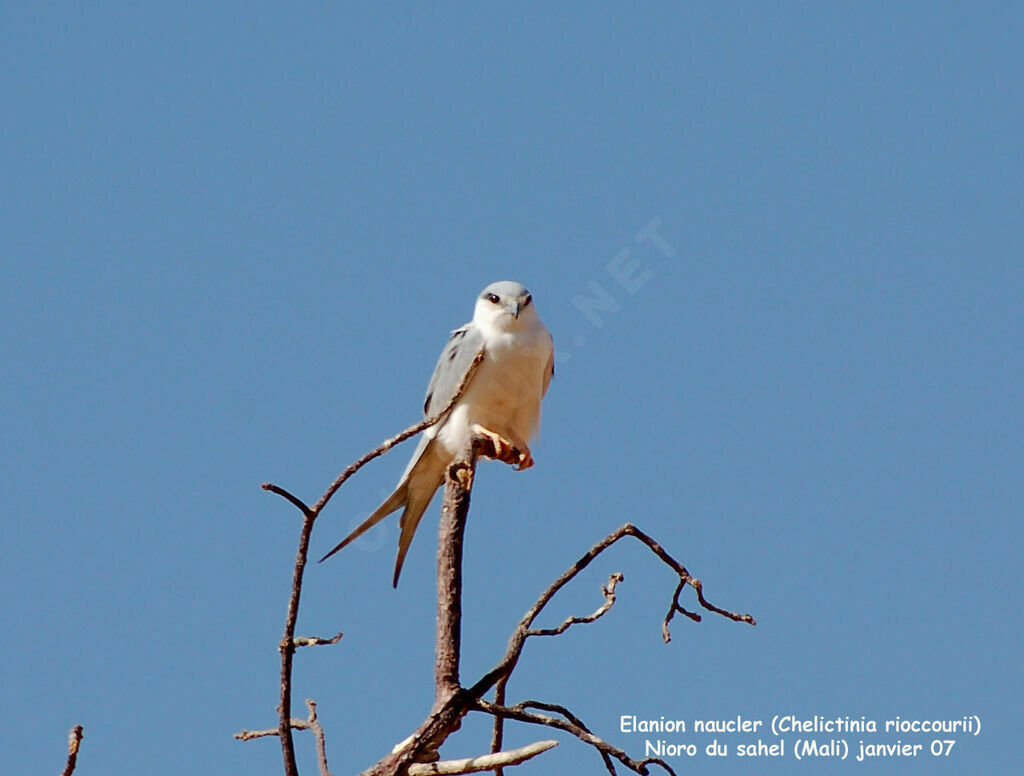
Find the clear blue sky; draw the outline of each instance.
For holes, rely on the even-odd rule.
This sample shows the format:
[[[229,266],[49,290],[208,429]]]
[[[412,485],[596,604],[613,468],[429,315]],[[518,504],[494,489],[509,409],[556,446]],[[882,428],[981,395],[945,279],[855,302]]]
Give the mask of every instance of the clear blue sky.
[[[496,661],[514,624],[544,586],[595,541],[628,520],[646,529],[703,580],[712,601],[756,615],[759,626],[677,620],[670,646],[659,639],[673,576],[634,545],[611,551],[550,608],[547,623],[593,610],[610,571],[626,573],[615,608],[600,623],[530,646],[509,696],[567,703],[593,728],[640,757],[645,737],[618,732],[619,716],[702,718],[775,715],[982,719],[982,735],[961,739],[949,757],[868,764],[674,760],[681,773],[1008,773],[1020,767],[1022,437],[1024,266],[1024,14],[1015,3],[653,4],[582,9],[471,4],[382,9],[320,3],[11,3],[0,8],[0,263],[0,474],[3,498],[1,758],[7,773],[59,772],[69,727],[86,726],[78,774],[277,774],[281,768],[277,741],[235,742],[234,731],[275,725],[279,641],[299,524],[294,509],[258,487],[269,479],[312,501],[350,460],[418,418],[425,384],[448,331],[469,319],[475,294],[489,281],[511,277],[529,286],[560,351],[533,470],[519,474],[488,463],[478,480],[467,540],[463,677],[472,681]],[[325,564],[309,567],[300,633],[347,635],[338,646],[299,653],[295,695],[317,698],[336,775],[366,768],[421,720],[431,704],[436,503],[392,591],[395,522]],[[363,470],[333,501],[314,531],[313,553],[326,551],[389,490],[411,451],[410,444]],[[603,767],[594,752],[569,740],[517,774],[596,773]],[[484,723],[471,718],[445,754],[464,757],[484,750]],[[572,302],[596,284],[615,301],[593,321]],[[673,256],[634,236],[655,217]],[[624,247],[637,288],[628,290],[612,275]],[[314,773],[311,740],[298,734],[302,768]],[[513,744],[546,737],[547,731],[513,728]]]

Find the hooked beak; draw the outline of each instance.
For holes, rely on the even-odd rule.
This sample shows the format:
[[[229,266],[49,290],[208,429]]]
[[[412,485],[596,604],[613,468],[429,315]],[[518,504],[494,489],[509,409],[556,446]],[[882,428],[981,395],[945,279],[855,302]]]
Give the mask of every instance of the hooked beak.
[[[506,309],[517,319],[521,308],[519,301],[513,300],[507,305]]]

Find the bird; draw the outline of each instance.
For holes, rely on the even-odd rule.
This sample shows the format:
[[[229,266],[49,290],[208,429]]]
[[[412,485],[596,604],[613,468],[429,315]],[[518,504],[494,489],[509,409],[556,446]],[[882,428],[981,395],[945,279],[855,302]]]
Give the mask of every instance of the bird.
[[[523,471],[535,464],[528,444],[539,429],[542,402],[554,374],[554,348],[551,334],[540,320],[530,292],[518,282],[505,280],[489,284],[476,298],[472,321],[452,331],[430,379],[424,402],[424,418],[429,418],[446,409],[481,351],[483,357],[459,399],[441,419],[423,431],[419,442],[393,493],[356,529],[319,560],[323,562],[389,515],[402,507],[399,542],[392,583],[396,589],[406,554],[425,510],[444,481],[445,473],[474,433],[490,439],[499,458]]]

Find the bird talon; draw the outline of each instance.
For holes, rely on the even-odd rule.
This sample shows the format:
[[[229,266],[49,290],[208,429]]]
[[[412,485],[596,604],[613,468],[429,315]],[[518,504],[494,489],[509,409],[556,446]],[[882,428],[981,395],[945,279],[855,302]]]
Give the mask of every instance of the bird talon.
[[[487,440],[492,450],[483,451],[483,456],[515,466],[517,470],[526,469],[533,465],[533,458],[525,444],[521,447],[497,433],[478,425],[473,429],[477,435]]]
[[[517,471],[522,471],[531,468],[535,462],[529,449],[527,448],[525,452],[520,452],[517,465],[515,467]]]

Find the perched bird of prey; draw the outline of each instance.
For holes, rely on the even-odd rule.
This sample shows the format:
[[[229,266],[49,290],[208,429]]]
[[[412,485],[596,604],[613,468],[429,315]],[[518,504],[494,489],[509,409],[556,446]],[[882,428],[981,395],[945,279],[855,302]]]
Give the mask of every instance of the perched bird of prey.
[[[489,437],[497,450],[507,450],[510,442],[521,454],[515,462],[519,471],[534,465],[528,443],[539,428],[541,403],[553,375],[553,342],[550,334],[539,318],[529,291],[516,281],[498,281],[487,286],[477,298],[472,321],[453,331],[438,361],[429,384],[424,403],[424,418],[432,417],[448,405],[480,350],[484,356],[459,400],[444,417],[423,432],[417,448],[391,496],[354,531],[320,560],[330,557],[394,511],[404,507],[393,582],[396,588],[404,559],[422,515],[443,482],[446,471],[474,433]]]

